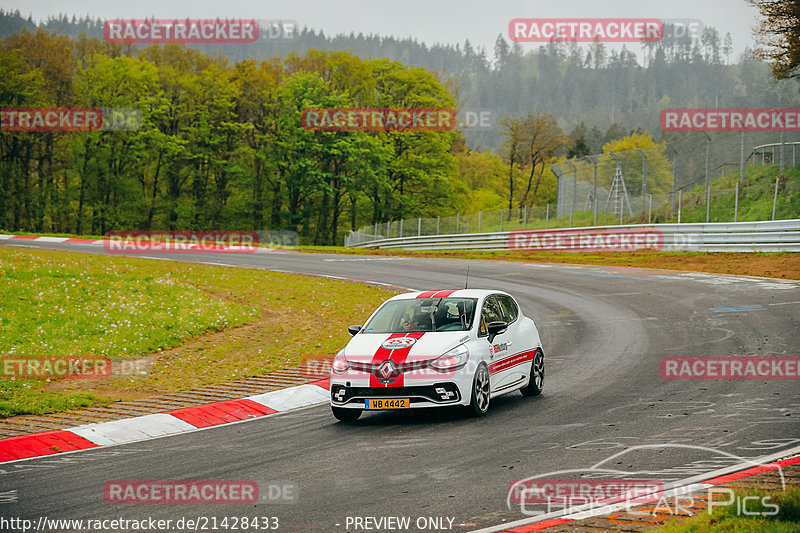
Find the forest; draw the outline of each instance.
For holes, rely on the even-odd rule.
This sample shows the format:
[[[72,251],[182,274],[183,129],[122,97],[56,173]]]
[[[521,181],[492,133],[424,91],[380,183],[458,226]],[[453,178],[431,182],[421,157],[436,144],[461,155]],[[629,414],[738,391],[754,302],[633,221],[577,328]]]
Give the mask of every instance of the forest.
[[[403,218],[554,203],[557,187],[551,165],[571,158],[623,149],[646,148],[665,152],[669,138],[658,130],[658,114],[664,107],[798,107],[798,81],[774,82],[768,65],[746,55],[731,59],[731,40],[707,26],[699,36],[653,43],[637,52],[554,42],[527,52],[499,35],[491,58],[469,44],[428,46],[415,40],[356,35],[330,37],[305,27],[294,39],[262,39],[246,45],[134,45],[103,42],[101,20],[61,16],[40,23],[0,10],[0,107],[96,107],[135,108],[141,112],[142,126],[134,131],[48,132],[0,131],[0,230],[95,234],[122,229],[265,229],[298,231],[304,244],[340,244],[348,229]],[[308,107],[450,107],[458,113],[487,113],[490,124],[462,125],[452,131],[380,132],[352,131],[309,131],[300,127],[300,114]]]

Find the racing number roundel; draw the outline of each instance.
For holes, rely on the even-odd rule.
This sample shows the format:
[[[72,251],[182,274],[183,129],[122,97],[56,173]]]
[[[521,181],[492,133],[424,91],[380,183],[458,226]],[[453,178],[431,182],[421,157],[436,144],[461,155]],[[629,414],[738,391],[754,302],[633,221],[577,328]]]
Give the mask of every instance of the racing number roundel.
[[[389,339],[383,342],[381,346],[386,349],[392,350],[397,349],[407,348],[416,343],[416,339],[409,337],[401,337],[397,338]]]

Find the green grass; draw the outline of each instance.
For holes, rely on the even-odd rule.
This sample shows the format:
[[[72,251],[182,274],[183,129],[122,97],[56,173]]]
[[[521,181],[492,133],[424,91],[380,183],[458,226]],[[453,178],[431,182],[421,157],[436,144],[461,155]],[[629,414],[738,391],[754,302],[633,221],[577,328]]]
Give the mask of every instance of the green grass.
[[[118,366],[156,359],[145,374],[96,379],[68,380],[0,379],[0,418],[20,414],[41,414],[163,392],[189,389],[262,374],[276,369],[298,366],[305,357],[335,353],[350,338],[345,327],[362,319],[392,293],[383,289],[335,280],[228,267],[0,246],[0,356],[80,356],[99,355],[109,357]]]
[[[183,277],[158,264],[143,266],[90,255],[74,257],[66,261],[59,255],[36,253],[0,246],[0,307],[3,311],[0,321],[0,353],[11,355],[100,355],[119,360],[172,347],[191,337],[241,324],[255,316],[255,309],[211,298]]]
[[[776,164],[761,168],[753,166],[747,168],[744,187],[740,187],[737,221],[748,221],[771,220],[776,180],[779,174],[779,168]],[[713,181],[711,189],[711,205],[709,211],[709,221],[714,222],[724,222],[733,221],[735,210],[735,187],[740,178],[739,173],[728,175]],[[779,185],[775,216],[776,220],[800,218],[800,166],[786,169],[784,178]],[[680,222],[706,222],[706,200],[704,188],[701,184],[683,193],[683,205]],[[677,222],[677,215],[670,217],[663,213],[658,213],[658,221]]]
[[[760,532],[787,533],[800,531],[800,488],[791,488],[784,492],[767,492],[756,490],[736,492],[736,497],[756,496],[758,500],[751,500],[747,502],[747,510],[751,512],[772,513],[775,509],[772,505],[778,505],[778,513],[770,516],[745,516],[738,511],[736,503],[723,507],[714,507],[712,515],[707,512],[679,521],[674,521],[655,531],[662,533],[713,533],[732,532],[737,533]],[[761,502],[767,503],[766,508]],[[769,499],[763,501],[764,496]]]
[[[54,412],[61,412],[71,409],[108,404],[109,400],[90,393],[80,392],[63,393],[44,390],[41,380],[18,380],[2,379],[0,383],[0,418],[23,414],[34,414],[39,415]]]

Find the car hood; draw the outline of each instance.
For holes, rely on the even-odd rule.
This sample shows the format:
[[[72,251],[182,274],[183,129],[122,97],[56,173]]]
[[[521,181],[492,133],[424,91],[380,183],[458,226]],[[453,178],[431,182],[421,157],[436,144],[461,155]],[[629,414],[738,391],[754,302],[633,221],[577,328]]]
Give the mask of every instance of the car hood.
[[[362,362],[381,361],[395,355],[404,357],[407,361],[431,359],[438,357],[455,347],[468,341],[471,337],[467,331],[453,331],[449,332],[437,332],[397,334],[369,333],[359,333],[352,338],[345,348],[343,353],[349,359]]]

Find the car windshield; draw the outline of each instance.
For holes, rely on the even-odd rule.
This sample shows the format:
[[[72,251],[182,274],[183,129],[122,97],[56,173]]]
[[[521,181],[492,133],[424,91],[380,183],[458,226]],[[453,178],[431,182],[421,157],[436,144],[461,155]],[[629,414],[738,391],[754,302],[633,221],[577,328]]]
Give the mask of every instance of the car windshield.
[[[462,331],[467,331],[472,326],[476,303],[476,299],[468,298],[440,298],[424,299],[417,298],[390,301],[383,305],[362,330],[367,333],[388,333]]]

